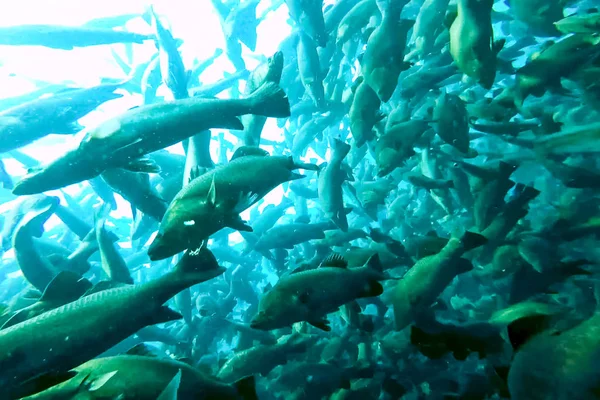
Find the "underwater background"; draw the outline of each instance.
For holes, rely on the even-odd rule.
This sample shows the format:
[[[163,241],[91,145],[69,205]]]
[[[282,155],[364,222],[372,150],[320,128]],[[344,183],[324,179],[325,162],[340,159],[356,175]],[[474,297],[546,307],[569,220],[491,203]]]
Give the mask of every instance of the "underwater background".
[[[119,1],[32,0],[0,3],[0,399],[375,399],[600,399],[599,235],[600,231],[600,3],[594,0],[274,0]]]

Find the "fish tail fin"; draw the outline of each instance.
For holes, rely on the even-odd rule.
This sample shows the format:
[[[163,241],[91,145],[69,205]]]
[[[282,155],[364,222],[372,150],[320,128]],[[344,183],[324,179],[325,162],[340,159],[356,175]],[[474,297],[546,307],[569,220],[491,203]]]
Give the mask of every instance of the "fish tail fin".
[[[467,259],[463,258],[459,258],[455,264],[456,272],[459,274],[465,273],[471,271],[474,267],[471,261]]]
[[[382,265],[378,254],[375,254],[369,258],[366,264],[367,267],[372,270],[381,273],[383,273],[383,267]]]
[[[43,225],[52,215],[60,203],[59,198],[54,196],[47,196],[47,203],[43,205],[39,205],[28,211],[19,223],[19,226],[27,226],[30,231],[31,235],[38,238],[42,236],[44,229]]]
[[[249,101],[250,110],[249,113],[262,116],[276,118],[288,118],[291,114],[289,100],[282,88],[273,82],[267,82],[260,87],[248,97],[245,99]]]
[[[531,186],[526,186],[523,190],[521,194],[522,197],[524,202],[528,202],[536,198],[541,192],[533,187]]]
[[[249,376],[239,380],[234,383],[234,385],[240,397],[244,400],[258,400],[258,397],[256,393],[255,380],[254,376]]]
[[[186,287],[209,280],[218,276],[225,272],[225,268],[219,266],[217,261],[213,254],[204,245],[199,248],[191,251],[189,250],[185,252],[175,267],[175,277],[188,285]]]
[[[359,294],[359,298],[363,298],[374,297],[378,296],[382,294],[384,290],[383,286],[378,281],[374,280],[369,282],[368,282],[363,291]]]
[[[470,231],[466,231],[460,239],[464,249],[464,251],[468,251],[482,246],[487,243],[488,239],[484,236],[480,234]]]

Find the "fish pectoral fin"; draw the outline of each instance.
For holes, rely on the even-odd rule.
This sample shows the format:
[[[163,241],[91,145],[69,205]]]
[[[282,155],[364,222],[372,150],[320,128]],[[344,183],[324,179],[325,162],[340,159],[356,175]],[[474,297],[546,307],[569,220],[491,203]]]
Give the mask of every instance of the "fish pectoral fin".
[[[235,214],[226,222],[226,226],[235,229],[239,231],[248,232],[253,232],[253,228],[249,226],[245,220],[244,222],[238,214]]]
[[[330,322],[326,319],[324,318],[320,320],[308,321],[307,320],[308,323],[316,328],[320,329],[327,332],[331,331],[331,327],[329,326]]]
[[[84,389],[88,392],[93,392],[98,390],[106,384],[112,377],[116,375],[118,371],[116,370],[92,378],[92,373],[87,374],[81,382],[79,386]]]
[[[236,205],[233,210],[237,213],[239,213],[245,210],[253,205],[258,201],[261,196],[257,193],[251,191],[246,193],[241,192]]]

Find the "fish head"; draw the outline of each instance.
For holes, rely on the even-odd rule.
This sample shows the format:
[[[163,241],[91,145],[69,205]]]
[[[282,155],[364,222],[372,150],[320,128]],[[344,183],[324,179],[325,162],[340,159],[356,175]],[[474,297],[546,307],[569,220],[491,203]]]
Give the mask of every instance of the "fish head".
[[[195,198],[187,201],[174,202],[168,210],[161,222],[159,231],[149,248],[148,254],[152,260],[160,260],[178,253],[186,249],[199,246],[201,242],[224,227],[226,218],[222,208],[204,200],[199,201]]]
[[[286,291],[280,290],[276,287],[267,292],[260,300],[258,313],[251,320],[250,325],[253,329],[264,330],[271,330],[289,326],[296,322],[303,320],[306,313],[303,312],[302,307],[298,307],[299,302],[297,301],[296,296],[289,296]]]
[[[48,190],[56,189],[53,187],[52,170],[46,168],[36,167],[30,169],[27,174],[18,181],[14,186],[12,193],[17,196],[38,194]]]
[[[280,82],[282,72],[284,64],[284,59],[283,52],[278,51],[272,55],[274,56],[269,57],[268,61],[269,71],[276,75],[272,77],[274,82]]]
[[[164,232],[159,232],[156,236],[153,241],[150,245],[148,251],[148,255],[151,260],[154,261],[165,259],[174,255],[186,249],[181,247],[180,241],[174,240],[173,235],[162,233]]]
[[[262,330],[271,330],[280,327],[276,322],[277,322],[273,316],[262,310],[257,313],[252,319],[249,326],[253,329]]]
[[[164,219],[160,226],[160,228],[154,239],[148,249],[148,255],[152,261],[155,261],[165,259],[185,250],[188,248],[192,247],[192,236],[189,231],[191,227],[184,222],[177,224],[171,219]]]
[[[58,158],[43,166],[37,166],[29,169],[27,173],[13,188],[13,194],[18,195],[29,195],[41,193],[46,191],[58,189],[76,183],[91,179],[99,175],[98,169],[86,154],[78,148],[68,151]]]
[[[377,176],[381,178],[386,176],[394,170],[396,166],[396,161],[399,155],[398,152],[391,148],[385,148],[380,151],[377,155],[377,165],[378,167]]]

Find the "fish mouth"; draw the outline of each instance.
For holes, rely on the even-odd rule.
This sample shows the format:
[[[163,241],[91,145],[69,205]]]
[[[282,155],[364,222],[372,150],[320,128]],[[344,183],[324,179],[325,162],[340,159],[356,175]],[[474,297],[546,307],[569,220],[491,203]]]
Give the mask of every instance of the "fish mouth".
[[[157,235],[157,236],[154,240],[150,245],[148,249],[147,253],[151,261],[157,261],[165,259],[177,253],[173,253],[169,248],[169,247],[162,243],[160,239],[162,237]]]
[[[269,330],[265,328],[265,324],[264,321],[261,321],[253,319],[252,321],[251,319],[250,325],[249,323],[250,328],[258,330]]]
[[[35,179],[35,175],[32,175],[23,177],[20,181],[16,182],[12,191],[12,194],[17,196],[30,195],[37,194],[42,192],[45,190],[39,190],[39,179]]]

